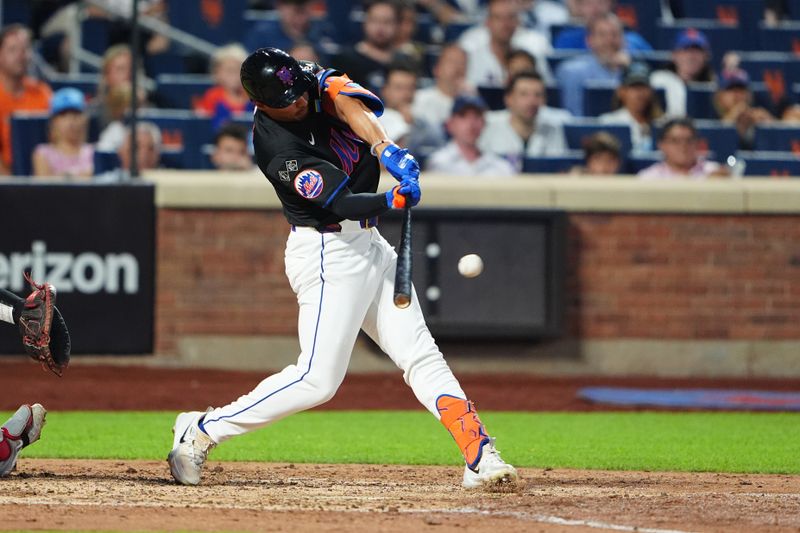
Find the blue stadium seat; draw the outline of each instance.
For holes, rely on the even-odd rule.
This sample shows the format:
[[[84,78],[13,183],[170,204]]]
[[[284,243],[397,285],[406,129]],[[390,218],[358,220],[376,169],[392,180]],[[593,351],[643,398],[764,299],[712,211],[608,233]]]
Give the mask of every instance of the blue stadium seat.
[[[94,153],[94,174],[97,175],[113,170],[120,167],[120,163],[119,158],[116,152],[96,151]]]
[[[652,0],[617,0],[615,11],[627,28],[637,32],[649,42],[653,35],[655,35],[656,23],[661,17],[661,9],[660,2]]]
[[[768,91],[771,96],[763,103],[775,103],[783,97],[791,97],[791,84],[800,82],[800,58],[792,53],[770,52],[757,52],[755,53],[741,53],[741,66],[750,76],[752,81],[762,83],[765,89],[772,87],[773,91]]]
[[[695,120],[694,123],[699,139],[699,148],[701,152],[710,152],[709,156],[712,160],[723,162],[728,156],[736,153],[738,149],[739,139],[735,126],[724,124],[715,120]],[[660,126],[654,129],[654,138],[658,138],[661,131]]]
[[[79,89],[88,97],[93,97],[96,95],[99,76],[88,74],[64,75],[60,74],[47,80],[53,92],[65,87],[73,87]]]
[[[185,159],[185,149],[166,147],[162,149],[160,156],[160,166],[164,168],[175,169],[203,169],[205,156],[200,150],[198,157],[194,158],[190,166],[186,166]]]
[[[602,124],[595,120],[587,119],[583,119],[568,123],[564,125],[564,131],[567,143],[569,149],[582,150],[583,139],[599,131],[605,131],[616,137],[620,141],[623,158],[625,158],[630,151],[632,145],[629,125],[606,124]]]
[[[12,174],[19,176],[29,176],[32,172],[32,154],[35,148],[39,144],[48,142],[48,123],[49,115],[45,113],[14,113],[10,119],[11,130]]]
[[[781,23],[775,27],[768,27],[763,22],[759,24],[759,40],[761,45],[761,49],[765,51],[771,51],[800,54],[800,23],[791,21]]]
[[[716,91],[716,85],[712,83],[693,83],[688,85],[687,96],[687,115],[695,119],[705,119],[714,120],[719,118],[713,104],[713,98]],[[764,83],[751,83],[751,89],[755,104],[760,106],[771,107],[771,98]]]
[[[764,5],[763,0],[718,0],[714,1],[680,0],[680,8],[684,17],[695,19],[712,19],[722,24],[733,26],[737,26],[746,32],[751,32],[756,30],[758,22],[763,19]],[[750,39],[743,39],[744,42]]]
[[[628,157],[624,165],[624,171],[628,174],[636,174],[640,171],[662,160],[661,154],[657,151],[646,153],[640,153],[634,156]]]
[[[504,88],[488,87],[477,87],[480,96],[484,99],[490,110],[500,110],[505,108],[504,99]]]
[[[739,27],[722,24],[714,20],[698,19],[682,19],[669,23],[661,21],[658,22],[654,47],[660,50],[672,50],[677,34],[689,28],[693,28],[702,31],[708,38],[712,51],[712,60],[717,70],[725,52],[733,50],[749,50],[758,46],[758,38],[743,39]]]
[[[745,176],[763,176],[786,177],[796,177],[800,176],[800,157],[792,152],[740,152],[736,155],[746,161]]]
[[[109,46],[109,36],[111,20],[103,18],[92,17],[86,19],[81,22],[81,46],[85,49],[99,56],[103,55]]]
[[[190,111],[182,110],[167,110],[147,109],[141,111],[140,120],[153,122],[161,129],[163,149],[162,153],[167,154],[165,163],[173,164],[175,168],[182,168],[189,169],[202,168],[202,156],[201,147],[205,144],[212,142],[214,136],[211,119],[199,116]]]
[[[574,167],[581,165],[583,162],[583,151],[570,151],[564,155],[557,157],[542,157],[526,158],[523,160],[522,173],[564,173],[568,172]]]
[[[606,82],[589,82],[584,87],[583,112],[583,116],[590,117],[597,117],[602,114],[612,111],[612,104],[617,85]],[[665,109],[665,93],[663,89],[657,89],[656,94],[662,109]]]
[[[569,23],[564,24],[555,24],[550,26],[551,43],[555,43],[558,34],[565,30],[573,30],[582,28],[582,26]],[[563,51],[562,49],[558,51]]]
[[[30,27],[32,20],[32,9],[33,3],[29,0],[3,0],[0,4],[0,26],[4,27],[13,23],[18,23]]]
[[[239,41],[242,37],[242,24],[248,0],[240,0],[211,1],[203,0],[182,0],[181,2],[168,2],[168,19],[172,25],[192,35],[218,45],[222,45],[232,42]]]
[[[208,89],[214,85],[213,81],[208,75],[181,74],[183,75],[163,74],[157,77],[157,86],[156,93],[158,102],[161,107],[181,109],[192,109],[195,100],[200,98]]]
[[[788,8],[788,12],[787,14],[790,19],[795,20],[800,20],[800,0],[786,0],[785,2]]]
[[[755,150],[776,151],[789,151],[795,153],[800,159],[800,126],[795,126],[783,124],[757,126],[755,130]]]
[[[186,70],[185,60],[184,56],[172,50],[157,54],[148,54],[144,56],[144,68],[148,77],[152,78],[156,78],[161,75],[166,74],[183,74]]]
[[[453,22],[445,27],[444,42],[449,43],[458,40],[462,33],[476,24],[472,22]]]

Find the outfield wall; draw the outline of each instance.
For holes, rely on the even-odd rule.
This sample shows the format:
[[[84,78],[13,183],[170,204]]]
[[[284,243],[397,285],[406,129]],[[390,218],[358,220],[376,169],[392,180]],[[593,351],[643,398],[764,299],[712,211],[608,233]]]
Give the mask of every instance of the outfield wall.
[[[564,338],[543,343],[449,344],[445,346],[453,367],[479,371],[525,369],[547,373],[800,376],[800,180],[758,180],[650,183],[627,178],[522,177],[514,180],[465,182],[426,174],[423,187],[424,207],[521,207],[566,209],[569,218]],[[283,273],[283,251],[288,228],[276,198],[261,174],[230,175],[160,172],[147,178],[156,183],[157,237],[155,351],[160,355],[211,366],[279,367],[296,357],[296,302]],[[392,367],[356,352],[353,365],[366,371]]]

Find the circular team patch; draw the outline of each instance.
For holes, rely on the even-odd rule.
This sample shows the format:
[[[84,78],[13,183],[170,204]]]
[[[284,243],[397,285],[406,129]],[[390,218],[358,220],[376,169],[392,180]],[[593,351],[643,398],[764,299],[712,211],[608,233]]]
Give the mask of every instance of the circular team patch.
[[[324,184],[323,179],[320,173],[311,169],[307,169],[299,172],[294,179],[294,187],[301,196],[307,199],[312,199],[317,197],[322,193]]]

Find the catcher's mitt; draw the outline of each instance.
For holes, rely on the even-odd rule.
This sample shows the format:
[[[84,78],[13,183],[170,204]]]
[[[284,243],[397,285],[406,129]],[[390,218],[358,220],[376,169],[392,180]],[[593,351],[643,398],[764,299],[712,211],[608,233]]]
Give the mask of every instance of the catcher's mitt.
[[[58,376],[62,376],[64,369],[68,366],[70,355],[70,337],[64,320],[59,311],[55,308],[56,290],[50,283],[37,284],[31,280],[30,276],[26,271],[25,278],[31,284],[32,292],[25,300],[19,319],[19,326],[24,348],[30,357],[40,362]]]

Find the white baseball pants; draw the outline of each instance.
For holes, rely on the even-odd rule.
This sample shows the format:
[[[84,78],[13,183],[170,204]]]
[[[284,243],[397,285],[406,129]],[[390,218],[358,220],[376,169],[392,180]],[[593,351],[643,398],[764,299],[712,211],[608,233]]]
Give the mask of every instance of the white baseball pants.
[[[298,328],[301,351],[297,363],[263,380],[254,390],[228,405],[214,410],[205,416],[203,428],[216,443],[264,426],[294,413],[314,407],[331,399],[344,379],[359,329],[363,329],[397,365],[419,401],[437,418],[436,399],[443,394],[466,398],[427,328],[416,295],[407,309],[397,309],[393,303],[396,252],[375,228],[362,229],[357,221],[342,221],[342,233],[321,233],[309,228],[298,228],[289,234],[285,255],[286,273],[299,302]]]

